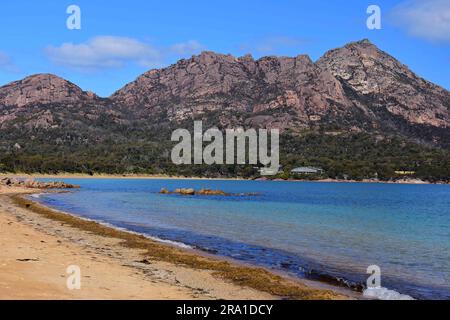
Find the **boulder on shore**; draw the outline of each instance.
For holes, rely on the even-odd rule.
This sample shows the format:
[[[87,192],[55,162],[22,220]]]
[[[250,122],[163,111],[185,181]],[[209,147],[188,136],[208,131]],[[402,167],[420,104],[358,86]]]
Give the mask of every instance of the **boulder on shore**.
[[[21,187],[35,189],[67,189],[80,188],[80,186],[66,183],[59,181],[47,182],[43,182],[37,181],[33,179],[29,179],[25,180],[21,179],[5,177],[5,178],[0,179],[0,185],[11,187]]]

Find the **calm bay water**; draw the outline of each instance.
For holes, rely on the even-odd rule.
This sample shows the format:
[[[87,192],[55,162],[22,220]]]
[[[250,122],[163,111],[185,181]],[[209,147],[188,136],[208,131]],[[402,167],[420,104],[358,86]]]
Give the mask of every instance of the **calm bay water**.
[[[174,241],[209,252],[304,277],[330,276],[344,279],[351,283],[364,283],[367,278],[366,270],[369,265],[379,265],[382,273],[382,286],[416,298],[450,299],[450,186],[435,185],[353,184],[245,181],[156,180],[109,179],[62,179],[66,182],[81,185],[81,189],[68,193],[43,195],[38,200],[49,206],[81,216],[162,239]],[[188,197],[157,194],[162,187],[172,190],[176,188],[203,188],[220,189],[230,193],[258,192],[258,196],[205,197],[201,196]]]

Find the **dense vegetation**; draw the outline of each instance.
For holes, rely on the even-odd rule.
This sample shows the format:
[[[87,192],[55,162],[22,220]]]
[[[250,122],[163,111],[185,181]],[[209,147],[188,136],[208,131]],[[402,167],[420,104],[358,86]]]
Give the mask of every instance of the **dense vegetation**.
[[[250,165],[241,166],[223,165],[187,165],[175,166],[170,159],[170,152],[175,143],[170,142],[172,128],[140,125],[122,127],[118,125],[112,127],[109,123],[107,128],[100,125],[84,130],[73,130],[75,128],[36,130],[25,133],[18,129],[2,130],[0,144],[0,172],[47,173],[67,173],[150,174],[214,177],[239,177],[254,178],[259,177],[258,171]],[[450,150],[431,147],[397,137],[387,137],[379,134],[330,132],[317,130],[298,134],[285,133],[281,138],[281,164],[284,170],[275,178],[306,178],[310,179],[327,178],[350,179],[360,180],[377,178],[381,180],[401,179],[405,177],[395,173],[397,171],[412,171],[416,172],[407,176],[432,181],[450,181]],[[299,166],[314,166],[324,169],[324,174],[317,176],[297,176],[290,174],[291,169]]]

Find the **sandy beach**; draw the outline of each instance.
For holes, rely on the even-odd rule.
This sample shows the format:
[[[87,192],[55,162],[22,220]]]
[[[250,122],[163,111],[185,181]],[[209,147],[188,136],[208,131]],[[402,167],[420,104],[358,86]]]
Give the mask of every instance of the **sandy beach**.
[[[263,300],[284,298],[295,299],[348,299],[349,297],[325,285],[303,282],[278,276],[262,269],[240,265],[150,240],[141,236],[117,230],[46,208],[21,197],[27,193],[38,193],[39,190],[2,186],[0,190],[0,269],[0,299],[214,299]],[[81,290],[69,290],[66,284],[68,276],[65,269],[72,265],[79,266],[81,271]]]

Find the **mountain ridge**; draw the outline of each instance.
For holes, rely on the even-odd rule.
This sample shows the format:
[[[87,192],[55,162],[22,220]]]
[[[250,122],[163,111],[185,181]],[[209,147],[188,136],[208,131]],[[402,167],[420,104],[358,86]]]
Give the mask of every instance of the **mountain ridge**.
[[[292,57],[267,56],[255,60],[250,54],[239,57],[207,51],[179,61],[167,67],[147,71],[106,98],[101,98],[91,92],[84,91],[73,83],[52,74],[41,74],[33,75],[0,87],[0,130],[24,130],[22,134],[38,130],[70,129],[78,136],[93,135],[95,141],[103,140],[98,132],[108,132],[109,127],[121,126],[130,130],[130,126],[180,126],[190,122],[194,119],[203,120],[209,125],[224,128],[237,126],[275,128],[295,134],[310,131],[332,132],[336,134],[365,132],[376,135],[397,135],[422,143],[439,146],[450,146],[450,92],[418,76],[405,65],[365,39],[328,51],[315,62],[305,53]]]
[[[414,172],[408,177],[432,181],[450,181],[450,92],[418,76],[406,66],[367,40],[362,40],[328,51],[315,62],[309,56],[283,57],[272,56],[255,59],[250,55],[235,57],[207,51],[164,68],[149,70],[107,98],[101,98],[57,76],[46,74],[38,74],[0,87],[0,172],[54,173],[65,172],[93,174],[97,172],[113,174],[136,173],[212,177],[258,177],[258,173],[253,166],[177,166],[170,159],[172,146],[171,133],[178,128],[192,128],[193,120],[202,120],[205,128],[216,126],[222,129],[232,127],[281,128],[280,147],[280,162],[285,170],[275,178],[299,178],[290,174],[290,170],[299,166],[321,167],[325,172],[320,178],[391,181],[404,179],[402,172]]]

